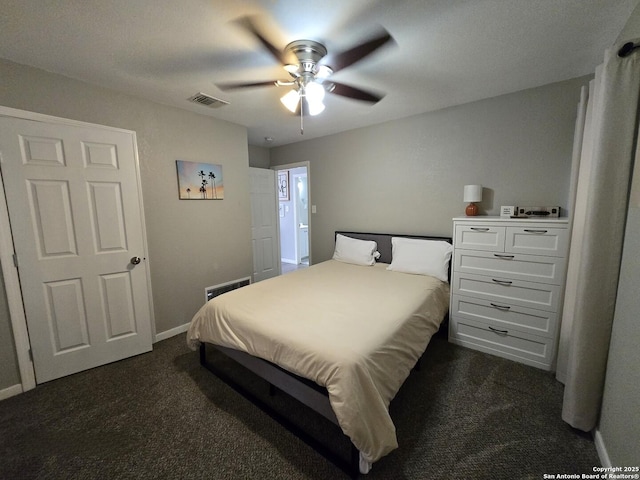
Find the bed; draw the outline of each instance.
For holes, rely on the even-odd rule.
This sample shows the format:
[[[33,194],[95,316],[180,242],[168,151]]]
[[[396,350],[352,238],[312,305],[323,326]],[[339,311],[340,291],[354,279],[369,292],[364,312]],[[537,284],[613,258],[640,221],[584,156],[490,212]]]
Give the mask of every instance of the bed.
[[[307,268],[256,283],[224,294],[208,302],[194,316],[187,334],[187,343],[193,349],[200,349],[200,362],[353,476],[368,472],[374,462],[398,447],[394,426],[388,411],[390,403],[447,315],[449,300],[448,272],[451,253],[451,238],[336,232],[336,248],[332,259]],[[293,396],[340,427],[353,444],[350,461],[346,464],[273,411],[268,406],[234,383],[207,361],[205,343],[211,345],[264,378],[271,384]]]

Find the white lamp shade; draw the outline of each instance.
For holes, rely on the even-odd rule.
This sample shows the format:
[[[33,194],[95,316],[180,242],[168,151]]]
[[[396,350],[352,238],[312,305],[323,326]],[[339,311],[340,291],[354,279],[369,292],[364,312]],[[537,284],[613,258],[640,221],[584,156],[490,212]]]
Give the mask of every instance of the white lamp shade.
[[[325,91],[323,87],[319,84],[314,82],[309,82],[305,87],[305,93],[307,100],[311,103],[319,102],[321,103],[325,95]]]
[[[305,86],[305,96],[307,103],[308,109],[308,113],[313,116],[320,114],[325,108],[325,107],[322,101],[324,97],[325,93],[324,89],[320,84],[313,82],[310,83]]]
[[[299,92],[295,90],[291,90],[280,99],[284,106],[289,110],[295,114],[297,106],[300,98]]]
[[[320,114],[325,108],[324,104],[320,101],[321,102],[307,102],[309,113],[312,117],[313,116]]]
[[[464,193],[463,202],[480,202],[482,199],[482,185],[464,185]]]

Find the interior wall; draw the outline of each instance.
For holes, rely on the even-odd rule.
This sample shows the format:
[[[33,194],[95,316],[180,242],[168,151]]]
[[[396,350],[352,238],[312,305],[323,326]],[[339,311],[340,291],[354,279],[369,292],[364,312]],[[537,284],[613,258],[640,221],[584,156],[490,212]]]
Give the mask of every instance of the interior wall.
[[[640,394],[640,327],[638,321],[640,310],[640,298],[637,293],[640,283],[640,259],[637,254],[640,250],[640,165],[636,164],[634,184],[635,193],[628,213],[623,253],[607,368],[601,414],[598,430],[612,466],[637,466],[640,459],[640,411],[637,404]]]
[[[321,138],[270,149],[272,166],[293,163],[302,158],[310,161],[312,200],[318,212],[312,215],[312,254],[315,262],[329,259],[333,253],[334,230],[355,230],[379,232],[452,235],[452,217],[464,216],[463,188],[466,183],[484,185],[483,200],[479,205],[481,215],[498,215],[500,205],[558,205],[567,208],[574,127],[581,86],[588,83],[590,76],[570,80]]]
[[[34,112],[132,130],[137,134],[143,196],[146,220],[156,333],[161,333],[187,324],[204,300],[204,287],[251,275],[252,269],[247,133],[244,127],[172,107],[166,106],[4,60],[0,60],[0,105]],[[176,165],[177,159],[223,165],[225,199],[202,201],[178,199]]]
[[[636,294],[640,283],[640,260],[637,254],[640,249],[640,165],[636,156],[630,201],[628,211],[622,260],[607,368],[601,415],[597,430],[608,458],[612,466],[637,466],[640,461],[640,410],[637,405],[640,394],[640,326],[638,320],[640,313],[640,297]],[[618,39],[618,43],[640,38],[640,7],[638,5]]]
[[[249,162],[249,166],[251,167],[268,169],[270,166],[270,151],[268,148],[249,145],[248,150]]]

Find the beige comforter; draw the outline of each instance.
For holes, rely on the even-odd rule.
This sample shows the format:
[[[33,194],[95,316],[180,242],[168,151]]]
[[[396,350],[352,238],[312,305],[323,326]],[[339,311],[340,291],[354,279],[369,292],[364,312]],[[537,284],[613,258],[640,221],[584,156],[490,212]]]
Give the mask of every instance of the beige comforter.
[[[330,260],[311,267],[244,287],[215,298],[202,307],[192,320],[187,336],[188,345],[195,350],[202,341],[233,348],[267,360],[327,388],[331,405],[343,431],[360,451],[365,461],[374,462],[397,447],[395,428],[388,412],[389,404],[435,333],[448,309],[449,285],[432,277],[387,271],[386,265],[360,266]]]

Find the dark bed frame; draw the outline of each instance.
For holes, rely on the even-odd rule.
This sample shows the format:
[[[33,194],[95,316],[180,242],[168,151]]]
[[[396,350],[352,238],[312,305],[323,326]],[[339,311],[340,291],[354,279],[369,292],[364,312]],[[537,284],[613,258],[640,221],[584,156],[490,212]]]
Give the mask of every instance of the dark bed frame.
[[[283,391],[332,422],[339,427],[337,419],[330,405],[327,389],[314,382],[291,373],[272,363],[237,350],[212,344],[201,343],[200,348],[200,363],[219,378],[262,410],[287,429],[345,472],[352,478],[357,478],[359,474],[359,450],[352,444],[348,461],[308,433],[241,385],[220,369],[207,360],[206,353],[207,345],[221,352],[268,382],[271,396],[275,394],[277,389]],[[376,240],[381,257],[377,260],[382,263],[391,263],[392,248],[391,243],[391,237],[399,237],[446,241],[452,244],[452,239],[447,237],[366,233],[336,231],[335,233],[362,240]]]

